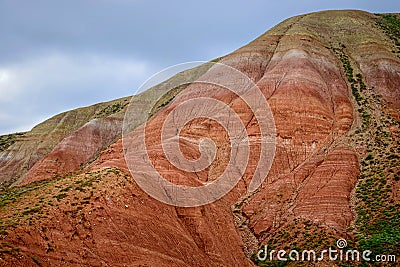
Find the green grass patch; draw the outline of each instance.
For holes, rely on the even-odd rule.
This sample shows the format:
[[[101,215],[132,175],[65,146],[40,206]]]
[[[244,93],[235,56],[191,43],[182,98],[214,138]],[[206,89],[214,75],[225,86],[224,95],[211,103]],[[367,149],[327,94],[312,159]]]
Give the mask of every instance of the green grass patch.
[[[23,136],[26,133],[24,132],[22,133],[17,133],[5,135],[0,136],[0,151],[4,151],[5,150],[15,143],[18,139],[18,138]]]

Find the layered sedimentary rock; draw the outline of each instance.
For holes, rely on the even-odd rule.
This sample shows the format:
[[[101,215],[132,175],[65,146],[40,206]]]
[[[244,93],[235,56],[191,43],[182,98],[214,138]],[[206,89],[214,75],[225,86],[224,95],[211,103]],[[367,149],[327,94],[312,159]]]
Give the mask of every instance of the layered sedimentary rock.
[[[31,131],[26,133],[13,144],[5,150],[0,152],[0,183],[4,186],[8,186],[14,183],[20,183],[23,179],[26,173],[39,161],[49,153],[65,138],[93,119],[107,115],[108,107],[118,105],[128,104],[129,98],[124,99],[120,99],[70,111],[57,115],[34,127]]]
[[[23,185],[37,180],[45,179],[75,171],[80,168],[84,167],[83,165],[95,157],[102,150],[121,136],[122,122],[121,118],[106,117],[106,118],[95,119],[87,123],[79,129],[65,138],[48,154],[31,168],[28,173],[24,176]]]
[[[320,229],[327,236],[353,238],[347,229],[355,219],[352,199],[360,168],[358,159],[365,156],[366,148],[352,140],[352,134],[360,125],[361,121],[354,87],[356,82],[387,101],[393,113],[398,114],[400,59],[393,51],[395,44],[377,24],[378,16],[359,11],[328,11],[298,16],[285,21],[242,48],[220,59],[219,63],[225,64],[243,72],[258,86],[271,108],[276,128],[276,149],[271,168],[264,182],[256,191],[248,194],[247,190],[259,162],[260,150],[260,126],[249,106],[237,95],[223,87],[192,83],[172,96],[161,89],[151,97],[151,101],[137,100],[137,111],[148,109],[150,103],[161,96],[146,125],[146,130],[151,134],[146,137],[146,148],[151,161],[159,173],[168,180],[181,185],[200,186],[218,179],[228,164],[231,150],[227,131],[215,120],[200,118],[185,124],[180,133],[180,149],[187,159],[194,160],[200,156],[199,143],[205,137],[213,139],[218,151],[211,165],[197,172],[187,172],[173,166],[163,152],[161,136],[164,121],[179,105],[197,97],[213,98],[225,103],[234,111],[245,125],[251,152],[244,174],[234,188],[225,196],[212,204],[193,208],[174,207],[155,200],[140,189],[131,175],[124,156],[123,140],[114,141],[121,133],[122,116],[109,115],[82,125],[65,138],[47,149],[44,157],[30,167],[23,184],[50,178],[54,175],[77,171],[75,174],[41,185],[12,208],[4,210],[2,219],[10,218],[13,209],[22,212],[30,197],[35,201],[48,200],[53,193],[58,205],[39,204],[47,217],[39,219],[28,212],[30,224],[20,221],[14,230],[8,228],[5,240],[20,248],[19,253],[8,255],[5,260],[10,264],[30,264],[36,258],[42,265],[103,265],[120,266],[126,265],[189,266],[253,266],[249,258],[263,244],[267,243],[282,230],[289,236],[299,229]],[[217,66],[194,71],[193,78],[212,77],[237,84],[241,82],[223,76]],[[141,114],[124,141],[135,144],[144,126],[139,126],[150,114]],[[213,109],[211,105],[204,105],[202,109]]]

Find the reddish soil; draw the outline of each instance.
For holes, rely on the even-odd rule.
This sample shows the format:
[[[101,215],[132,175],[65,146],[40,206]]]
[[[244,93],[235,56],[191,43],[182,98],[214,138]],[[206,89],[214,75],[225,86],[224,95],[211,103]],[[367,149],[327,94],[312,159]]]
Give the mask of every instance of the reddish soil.
[[[294,222],[297,228],[312,226],[330,236],[352,238],[347,230],[355,218],[351,198],[360,171],[359,158],[365,151],[351,141],[349,136],[359,124],[355,103],[340,59],[332,48],[338,43],[345,44],[345,52],[350,55],[355,73],[361,72],[368,87],[373,88],[395,107],[399,105],[399,59],[389,52],[392,45],[389,41],[382,42],[382,32],[374,26],[374,15],[357,11],[325,12],[295,17],[280,24],[246,46],[223,58],[219,61],[245,73],[257,84],[270,105],[275,120],[277,144],[271,169],[265,181],[256,192],[248,195],[247,190],[257,165],[260,153],[260,128],[249,107],[236,95],[224,89],[202,84],[191,84],[149,120],[145,130],[151,133],[146,140],[149,157],[159,173],[174,183],[195,186],[214,180],[223,172],[229,161],[230,149],[225,130],[213,120],[198,119],[186,125],[180,134],[188,140],[179,144],[182,152],[189,160],[199,157],[198,143],[200,138],[206,136],[213,139],[218,149],[215,160],[208,168],[195,173],[185,172],[173,166],[163,153],[160,139],[162,126],[168,114],[180,104],[194,97],[211,97],[226,103],[235,111],[246,126],[251,152],[245,173],[235,188],[222,198],[212,204],[194,208],[178,208],[164,204],[154,199],[141,190],[130,175],[124,156],[121,139],[106,148],[120,133],[121,121],[105,119],[97,122],[90,122],[60,142],[53,150],[31,168],[24,179],[24,184],[47,179],[55,175],[65,175],[61,178],[34,183],[23,188],[38,185],[34,190],[28,191],[14,205],[4,209],[0,219],[14,224],[3,231],[4,242],[8,242],[1,263],[7,266],[30,266],[36,264],[48,266],[254,266],[249,258],[263,244],[278,232]],[[131,143],[138,142],[139,128],[125,137]],[[211,68],[205,75],[218,78],[218,72]],[[39,211],[25,212],[35,207],[40,207]],[[360,31],[351,34],[356,27]]]

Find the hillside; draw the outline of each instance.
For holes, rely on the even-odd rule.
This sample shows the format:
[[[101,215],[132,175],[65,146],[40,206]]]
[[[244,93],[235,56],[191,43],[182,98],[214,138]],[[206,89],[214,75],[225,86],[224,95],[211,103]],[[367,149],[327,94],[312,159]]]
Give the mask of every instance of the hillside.
[[[279,24],[245,46],[215,61],[232,67],[244,73],[260,88],[272,111],[276,130],[276,147],[270,171],[261,186],[251,194],[247,192],[259,164],[261,135],[260,125],[249,106],[235,94],[228,90],[195,82],[168,92],[168,85],[190,78],[195,80],[207,77],[235,84],[243,82],[221,74],[216,67],[210,67],[206,64],[179,74],[131,99],[125,98],[63,113],[44,122],[28,132],[1,138],[0,163],[0,180],[4,188],[1,193],[0,214],[2,243],[0,261],[3,266],[243,266],[265,265],[255,255],[266,244],[272,249],[326,249],[340,238],[346,239],[349,247],[372,250],[374,254],[391,254],[400,256],[400,155],[400,14],[372,14],[361,11],[324,11],[290,18]],[[164,154],[161,139],[163,124],[173,109],[195,97],[215,98],[228,105],[238,116],[246,128],[251,153],[243,175],[235,187],[225,196],[213,203],[198,207],[176,207],[159,202],[141,190],[131,175],[124,154],[123,142],[137,144],[143,122],[150,116],[145,127],[149,134],[146,145],[148,156],[159,173],[178,184],[197,186],[218,178],[228,165],[231,147],[225,129],[213,119],[199,118],[184,126],[179,134],[184,140],[179,147],[186,158],[194,160],[199,157],[199,140],[205,136],[213,139],[218,149],[214,160],[209,167],[193,172],[187,172],[173,166]],[[129,106],[135,122],[128,134],[121,138],[124,115]],[[353,266],[353,263],[334,262],[339,266]],[[143,112],[156,104],[150,115]],[[214,106],[208,105],[203,110],[212,110]],[[301,263],[291,262],[289,266],[297,266]]]

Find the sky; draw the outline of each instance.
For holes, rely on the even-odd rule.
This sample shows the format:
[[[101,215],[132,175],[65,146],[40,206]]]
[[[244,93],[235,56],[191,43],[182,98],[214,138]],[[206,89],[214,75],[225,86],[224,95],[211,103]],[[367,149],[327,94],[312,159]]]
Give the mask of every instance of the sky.
[[[0,0],[0,134],[4,134],[29,130],[35,125],[61,112],[72,109],[135,94],[140,86],[152,75],[170,66],[190,61],[207,61],[229,53],[244,45],[285,19],[297,15],[316,11],[338,9],[359,9],[375,13],[400,12],[400,2],[396,0],[346,0],[334,1],[312,0],[280,0],[276,1],[256,0],[204,0],[200,1],[186,0],[155,1],[151,0],[15,0]]]

